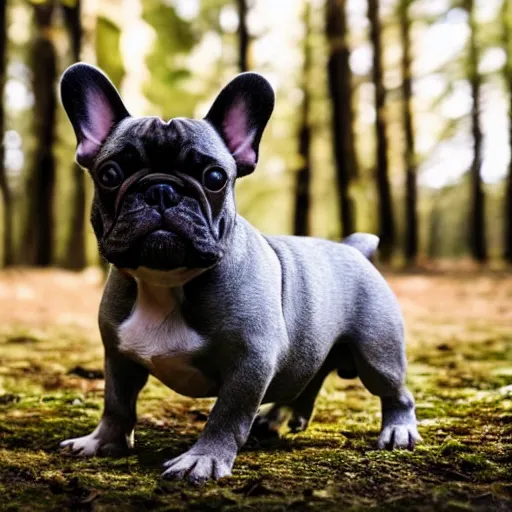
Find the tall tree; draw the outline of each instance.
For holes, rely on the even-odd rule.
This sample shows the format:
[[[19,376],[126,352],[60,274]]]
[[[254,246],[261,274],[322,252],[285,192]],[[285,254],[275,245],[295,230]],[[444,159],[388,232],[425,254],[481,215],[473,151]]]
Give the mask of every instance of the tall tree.
[[[370,37],[373,48],[373,62],[372,75],[375,92],[375,100],[376,120],[375,125],[377,149],[376,177],[378,197],[379,230],[381,255],[384,261],[389,261],[392,255],[395,238],[395,231],[393,210],[388,171],[388,143],[386,129],[385,107],[386,101],[386,92],[383,81],[382,46],[381,24],[379,15],[380,5],[379,0],[368,0],[368,17],[370,24]]]
[[[33,132],[35,143],[32,169],[27,184],[28,216],[24,239],[24,256],[27,263],[40,266],[47,266],[51,264],[53,257],[54,228],[53,205],[55,182],[55,161],[53,150],[55,135],[56,101],[55,85],[56,81],[56,54],[50,31],[54,9],[54,0],[38,1],[33,3],[35,31],[31,54],[31,65],[33,76],[34,105],[33,122]]]
[[[479,54],[477,39],[477,27],[474,0],[464,0],[464,5],[469,17],[470,33],[468,57],[468,77],[472,93],[472,105],[471,116],[473,143],[473,159],[470,172],[471,179],[472,203],[469,226],[469,240],[471,253],[474,259],[480,262],[485,262],[487,258],[485,219],[485,199],[481,174],[482,158],[482,147],[483,139],[480,116],[480,102],[482,78],[478,70]]]
[[[75,186],[72,207],[72,213],[67,244],[65,265],[70,268],[78,270],[84,268],[86,264],[86,225],[85,221],[86,199],[86,194],[85,173],[77,163],[73,164],[74,186]],[[61,0],[65,23],[71,42],[72,58],[74,62],[78,62],[80,58],[82,36],[81,19],[81,0],[67,1],[65,2]]]
[[[304,0],[304,56],[302,74],[302,84],[303,98],[299,131],[298,137],[299,147],[298,149],[301,162],[301,166],[296,175],[295,194],[294,229],[294,235],[307,236],[310,230],[309,222],[310,204],[311,162],[311,131],[309,118],[310,114],[310,103],[309,80],[312,58],[312,53],[310,37],[310,19],[311,11],[310,0]]]
[[[353,204],[350,195],[350,185],[352,178],[357,176],[357,163],[354,143],[352,93],[351,74],[349,63],[350,52],[348,44],[346,14],[346,0],[326,0],[325,28],[328,45],[328,79],[332,108],[332,137],[339,197],[340,221],[343,237],[355,231],[355,224]]]
[[[512,5],[510,0],[503,0],[502,17],[503,44],[506,54],[506,61],[504,69],[504,73],[505,85],[508,92],[509,110],[509,145],[512,149],[512,33]],[[506,181],[505,194],[505,202],[504,221],[505,225],[504,236],[504,257],[507,262],[512,263],[512,155],[511,157]]]
[[[406,219],[405,242],[405,256],[408,263],[414,263],[417,257],[418,245],[417,195],[416,176],[415,145],[412,106],[412,80],[410,22],[409,9],[412,0],[400,0],[399,9],[400,27],[402,50],[402,111],[405,136],[404,160],[406,175],[405,214]]]
[[[5,79],[6,61],[7,31],[7,2],[3,1],[0,4],[0,193],[2,194],[3,210],[3,265],[6,266],[13,264],[13,235],[12,231],[13,213],[12,197],[6,173],[4,162],[4,141],[5,121],[3,103]]]
[[[249,70],[249,45],[250,41],[247,24],[247,19],[248,9],[247,0],[237,0],[238,14],[239,19],[238,30],[239,52],[239,68],[241,72],[245,72]]]

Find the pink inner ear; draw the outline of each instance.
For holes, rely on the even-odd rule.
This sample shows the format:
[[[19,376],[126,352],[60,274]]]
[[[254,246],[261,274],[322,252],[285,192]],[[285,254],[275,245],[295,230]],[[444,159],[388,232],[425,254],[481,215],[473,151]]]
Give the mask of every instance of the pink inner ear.
[[[247,112],[244,104],[241,100],[230,108],[227,113],[223,123],[223,132],[228,148],[237,162],[251,165],[255,165],[256,161],[256,154],[252,146],[256,130],[249,131],[247,120]]]
[[[83,138],[77,149],[77,157],[82,158],[90,158],[95,156],[108,135],[115,121],[115,117],[110,104],[102,92],[97,90],[87,91],[86,106],[87,104],[87,110],[85,122],[80,126]]]

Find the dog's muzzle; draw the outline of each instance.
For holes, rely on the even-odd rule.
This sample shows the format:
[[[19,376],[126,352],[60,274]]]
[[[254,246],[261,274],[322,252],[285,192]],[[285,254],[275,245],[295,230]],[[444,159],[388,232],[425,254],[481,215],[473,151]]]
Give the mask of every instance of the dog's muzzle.
[[[124,199],[135,186],[143,193],[144,200],[149,206],[158,210],[161,215],[179,204],[185,195],[193,196],[199,203],[207,224],[215,240],[219,241],[223,233],[215,231],[211,206],[201,185],[190,176],[182,173],[169,174],[159,173],[151,173],[147,168],[138,171],[126,179],[119,188],[115,201],[113,222],[106,236],[108,236],[118,221]]]

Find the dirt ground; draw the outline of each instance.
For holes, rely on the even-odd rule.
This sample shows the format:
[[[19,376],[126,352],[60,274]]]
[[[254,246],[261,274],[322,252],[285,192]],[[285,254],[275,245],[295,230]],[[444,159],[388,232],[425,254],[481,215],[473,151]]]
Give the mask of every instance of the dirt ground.
[[[152,379],[140,396],[136,448],[130,456],[116,459],[75,459],[58,452],[59,441],[92,431],[101,413],[103,392],[101,343],[95,322],[102,284],[102,274],[92,269],[79,274],[56,271],[14,270],[0,273],[0,510],[244,510],[465,510],[512,510],[512,275],[500,272],[448,272],[386,275],[402,305],[408,327],[409,385],[416,398],[419,429],[424,441],[415,451],[380,452],[375,449],[380,417],[379,400],[368,393],[357,380],[343,381],[333,376],[323,388],[313,422],[307,432],[263,443],[251,440],[235,462],[233,476],[201,488],[159,479],[162,461],[189,448],[202,428],[212,401],[182,398]]]

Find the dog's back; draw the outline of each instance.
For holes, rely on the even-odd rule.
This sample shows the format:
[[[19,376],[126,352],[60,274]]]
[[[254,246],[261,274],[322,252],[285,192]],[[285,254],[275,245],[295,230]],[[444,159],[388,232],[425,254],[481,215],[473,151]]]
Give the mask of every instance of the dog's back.
[[[265,238],[280,259],[282,271],[282,298],[283,310],[292,340],[305,343],[309,337],[316,339],[315,344],[318,349],[319,339],[326,348],[332,344],[332,340],[344,336],[357,337],[358,332],[372,322],[372,329],[379,328],[376,324],[380,319],[401,326],[402,318],[398,303],[392,291],[380,273],[368,259],[374,254],[378,244],[378,237],[357,232],[340,243],[308,237],[277,236]]]

